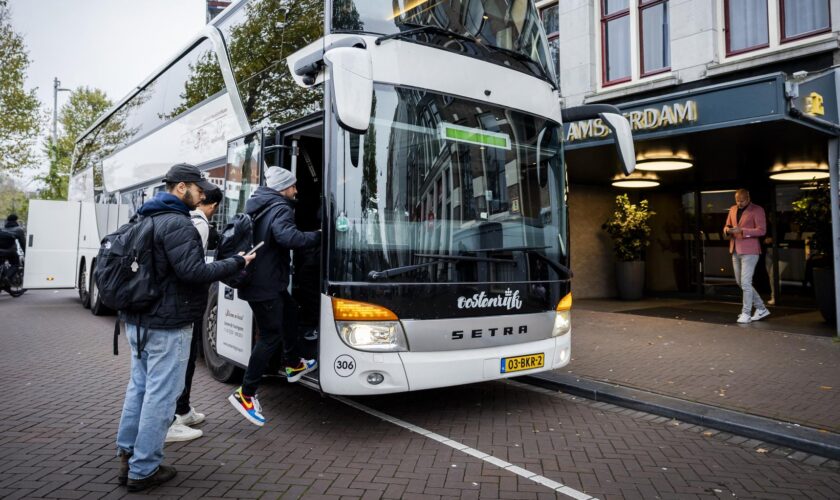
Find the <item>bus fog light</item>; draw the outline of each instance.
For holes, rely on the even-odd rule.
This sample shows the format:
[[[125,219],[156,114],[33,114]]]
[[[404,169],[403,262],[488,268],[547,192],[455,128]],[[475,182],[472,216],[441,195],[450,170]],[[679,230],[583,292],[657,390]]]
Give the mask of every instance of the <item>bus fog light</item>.
[[[372,385],[377,385],[383,382],[384,381],[384,377],[381,373],[376,372],[368,374],[367,378],[367,382]]]
[[[561,363],[565,363],[567,361],[568,357],[569,354],[567,349],[562,349],[559,356],[560,360]]]
[[[366,351],[407,351],[408,347],[404,332],[400,323],[391,321],[382,322],[365,321],[367,322],[337,322],[339,332],[342,339],[349,347]]]
[[[552,332],[552,336],[555,337],[563,335],[569,332],[571,327],[571,317],[569,309],[564,311],[557,311]]]

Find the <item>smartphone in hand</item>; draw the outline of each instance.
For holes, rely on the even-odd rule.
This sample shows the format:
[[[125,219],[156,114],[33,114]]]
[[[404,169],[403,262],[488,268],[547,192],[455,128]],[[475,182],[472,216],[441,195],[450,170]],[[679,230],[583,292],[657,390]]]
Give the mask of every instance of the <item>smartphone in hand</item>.
[[[264,241],[261,241],[258,243],[247,252],[246,255],[250,255],[256,252],[260,247],[264,245]]]

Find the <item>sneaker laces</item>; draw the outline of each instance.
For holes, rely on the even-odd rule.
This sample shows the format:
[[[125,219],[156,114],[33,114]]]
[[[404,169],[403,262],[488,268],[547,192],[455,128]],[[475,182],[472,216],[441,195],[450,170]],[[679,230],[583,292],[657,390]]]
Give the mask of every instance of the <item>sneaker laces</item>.
[[[252,403],[253,403],[255,411],[260,414],[261,414],[261,406],[257,398],[256,394],[250,398]]]

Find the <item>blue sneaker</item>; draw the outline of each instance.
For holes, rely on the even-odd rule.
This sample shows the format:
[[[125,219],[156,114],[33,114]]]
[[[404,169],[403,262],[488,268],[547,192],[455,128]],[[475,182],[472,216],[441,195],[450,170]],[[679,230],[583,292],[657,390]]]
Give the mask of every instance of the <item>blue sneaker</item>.
[[[258,426],[264,426],[265,420],[261,412],[261,407],[256,396],[255,395],[249,398],[242,393],[242,387],[239,387],[234,393],[229,396],[228,400],[244,417],[252,423]]]
[[[317,360],[301,358],[297,366],[287,366],[285,369],[287,379],[289,383],[297,382],[305,374],[317,369],[318,365]]]

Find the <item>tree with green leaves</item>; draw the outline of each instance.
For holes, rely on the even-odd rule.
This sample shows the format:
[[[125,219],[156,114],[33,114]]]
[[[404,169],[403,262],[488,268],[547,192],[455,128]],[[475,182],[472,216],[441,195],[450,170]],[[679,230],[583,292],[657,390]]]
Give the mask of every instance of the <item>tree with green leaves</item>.
[[[6,216],[12,213],[17,214],[22,223],[27,219],[29,199],[25,192],[20,188],[8,174],[0,173],[0,220],[5,219]]]
[[[45,185],[40,194],[41,199],[67,199],[68,191],[68,183],[71,171],[75,141],[92,125],[94,121],[112,105],[104,92],[98,89],[90,89],[86,87],[80,87],[71,92],[69,99],[60,110],[58,120],[61,127],[61,131],[56,140],[49,138],[44,145],[44,152],[49,159],[49,169],[47,173],[36,178]]]
[[[26,90],[24,86],[25,75],[30,62],[22,37],[13,30],[9,11],[6,5],[6,0],[0,0],[0,171],[15,175],[25,168],[34,165],[34,148],[43,119],[40,113],[40,104],[36,96],[35,89]]]
[[[304,116],[320,107],[323,97],[321,88],[308,89],[298,86],[291,77],[286,60],[288,56],[323,36],[323,14],[324,2],[319,0],[266,0],[249,2],[244,8],[243,19],[226,30],[226,39],[232,67],[246,114],[253,125],[268,119],[282,123]],[[210,96],[224,86],[215,53],[205,53],[190,68],[190,75],[181,94],[183,104],[170,112],[168,117],[174,117]]]

